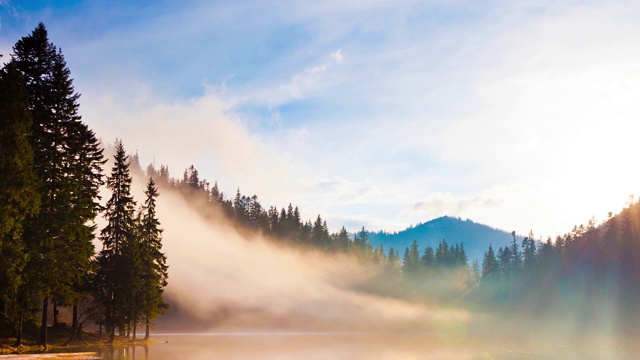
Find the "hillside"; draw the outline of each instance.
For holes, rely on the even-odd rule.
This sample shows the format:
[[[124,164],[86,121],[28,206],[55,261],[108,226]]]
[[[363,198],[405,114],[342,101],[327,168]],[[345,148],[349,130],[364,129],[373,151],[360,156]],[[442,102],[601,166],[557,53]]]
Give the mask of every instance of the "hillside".
[[[476,223],[470,220],[463,220],[455,217],[443,216],[408,228],[396,233],[387,233],[383,232],[369,233],[369,240],[374,248],[382,244],[385,250],[389,250],[392,245],[401,255],[405,248],[411,245],[415,239],[418,243],[422,252],[427,245],[436,248],[439,242],[446,238],[448,244],[463,243],[470,262],[477,258],[481,263],[483,254],[488,249],[489,243],[496,250],[509,244],[513,238],[510,232],[496,229],[486,225]],[[522,241],[522,237],[517,236],[518,244]]]

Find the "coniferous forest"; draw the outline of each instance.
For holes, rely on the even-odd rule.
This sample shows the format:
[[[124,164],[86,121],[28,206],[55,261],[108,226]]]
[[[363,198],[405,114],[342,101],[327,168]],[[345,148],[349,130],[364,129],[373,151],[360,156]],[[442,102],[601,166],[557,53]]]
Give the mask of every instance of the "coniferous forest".
[[[371,247],[365,227],[353,235],[343,227],[333,234],[320,214],[313,220],[302,220],[299,208],[291,204],[281,208],[261,205],[257,195],[226,194],[200,176],[195,166],[188,167],[179,179],[170,176],[168,166],[142,168],[136,155],[129,156],[121,141],[116,141],[111,162],[104,156],[105,147],[78,114],[80,96],[75,90],[62,53],[50,40],[42,23],[32,33],[17,41],[10,59],[0,73],[0,338],[15,337],[19,345],[27,334],[46,346],[49,326],[58,327],[57,308],[69,308],[74,318],[68,326],[69,340],[82,336],[82,329],[93,323],[103,337],[113,342],[117,335],[131,335],[135,340],[137,327],[144,326],[146,339],[155,319],[168,308],[162,296],[169,277],[166,255],[162,252],[162,226],[155,207],[161,192],[179,192],[209,220],[231,222],[247,239],[257,234],[283,246],[346,254],[379,271],[376,280],[366,291],[413,301],[430,301],[461,306],[506,317],[528,316],[551,323],[560,317],[578,322],[582,328],[595,331],[607,322],[610,331],[630,335],[640,331],[640,203],[632,201],[620,213],[599,224],[592,220],[555,239],[537,240],[531,233],[522,240],[514,233],[511,245],[498,248],[488,247],[482,259],[469,259],[461,239],[442,239],[437,247],[420,248],[417,242],[404,249]],[[146,176],[145,199],[136,201],[132,194],[133,173]],[[100,214],[105,220],[105,226],[99,229],[95,221]],[[106,187],[109,198],[100,199],[99,189]],[[48,322],[52,310],[53,324]]]
[[[15,45],[11,59],[0,72],[0,137],[0,309],[3,337],[15,336],[18,346],[27,328],[31,336],[38,325],[38,343],[46,347],[48,340],[48,325],[49,311],[53,311],[53,327],[58,327],[58,307],[72,308],[73,320],[69,327],[69,340],[73,340],[90,321],[98,324],[112,341],[117,330],[122,333],[136,330],[138,324],[145,324],[147,338],[150,324],[167,306],[161,296],[167,281],[166,259],[161,250],[162,230],[155,211],[158,188],[150,178],[145,192],[146,198],[139,206],[132,196],[128,157],[121,143],[117,143],[114,164],[110,174],[105,177],[101,171],[106,162],[103,147],[93,131],[83,122],[78,112],[80,95],[74,91],[71,75],[62,53],[49,39],[44,25],[40,24],[31,34],[22,38]],[[99,189],[104,185],[112,193],[105,206],[100,205]],[[101,211],[107,222],[106,228],[98,229],[94,219]],[[97,230],[103,248],[96,253],[93,242]]]

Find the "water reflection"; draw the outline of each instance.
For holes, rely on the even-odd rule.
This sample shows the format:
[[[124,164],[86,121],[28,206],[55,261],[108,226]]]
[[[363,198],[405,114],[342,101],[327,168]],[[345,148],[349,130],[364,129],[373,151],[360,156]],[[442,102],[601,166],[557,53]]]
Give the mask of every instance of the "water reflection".
[[[130,344],[132,345],[124,346],[121,345],[117,346],[105,346],[100,348],[97,352],[98,358],[106,360],[149,360],[149,345],[145,344]],[[142,352],[138,349],[138,348],[142,348]]]
[[[555,344],[551,345],[548,339],[538,344],[518,344],[508,338],[451,340],[435,339],[431,336],[420,335],[333,333],[220,333],[216,334],[177,334],[155,335],[150,345],[132,345],[120,347],[103,347],[98,353],[101,359],[110,360],[160,360],[187,359],[192,360],[241,359],[245,360],[264,359],[292,360],[297,359],[327,360],[342,359],[374,359],[378,360],[397,359],[409,360],[416,359],[436,360],[523,359],[629,359],[637,357],[617,352],[601,352],[589,350],[587,344],[575,344],[571,346]]]
[[[468,341],[463,342],[436,341],[429,337],[414,335],[349,334],[315,333],[258,334],[189,334],[155,335],[153,344],[121,347],[104,347],[98,355],[104,360],[162,360],[185,359],[194,360],[227,359],[276,359],[280,360],[299,359],[378,359],[382,360],[391,359],[465,360],[486,359],[534,359],[551,358],[537,353],[529,353],[497,348],[493,346],[486,346]]]

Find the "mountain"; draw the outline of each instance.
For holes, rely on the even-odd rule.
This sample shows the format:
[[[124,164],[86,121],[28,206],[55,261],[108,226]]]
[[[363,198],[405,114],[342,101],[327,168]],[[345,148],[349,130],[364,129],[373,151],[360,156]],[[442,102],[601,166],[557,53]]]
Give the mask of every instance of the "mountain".
[[[368,234],[370,242],[374,248],[382,244],[387,252],[391,246],[402,255],[405,249],[416,239],[422,253],[427,245],[435,249],[444,238],[450,246],[459,242],[463,244],[470,262],[476,258],[481,264],[483,255],[491,244],[496,252],[499,247],[509,246],[513,239],[512,233],[494,228],[489,226],[454,217],[444,216],[427,222],[412,226],[402,231],[395,233],[377,232]],[[524,237],[515,236],[519,246]]]

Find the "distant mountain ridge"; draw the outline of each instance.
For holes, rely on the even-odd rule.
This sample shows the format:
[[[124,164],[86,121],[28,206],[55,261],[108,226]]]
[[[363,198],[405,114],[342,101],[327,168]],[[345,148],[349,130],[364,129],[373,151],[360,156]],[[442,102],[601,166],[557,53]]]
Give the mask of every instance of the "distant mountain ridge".
[[[498,248],[508,246],[514,238],[510,232],[494,228],[487,225],[476,223],[469,219],[465,220],[456,217],[444,216],[408,228],[397,233],[375,232],[368,233],[370,242],[374,248],[381,244],[387,252],[392,247],[402,255],[404,251],[414,240],[418,243],[421,254],[428,245],[435,249],[444,238],[449,245],[463,243],[470,263],[475,258],[482,264],[482,258],[491,243],[496,252]],[[516,239],[519,246],[524,237],[516,235]]]

